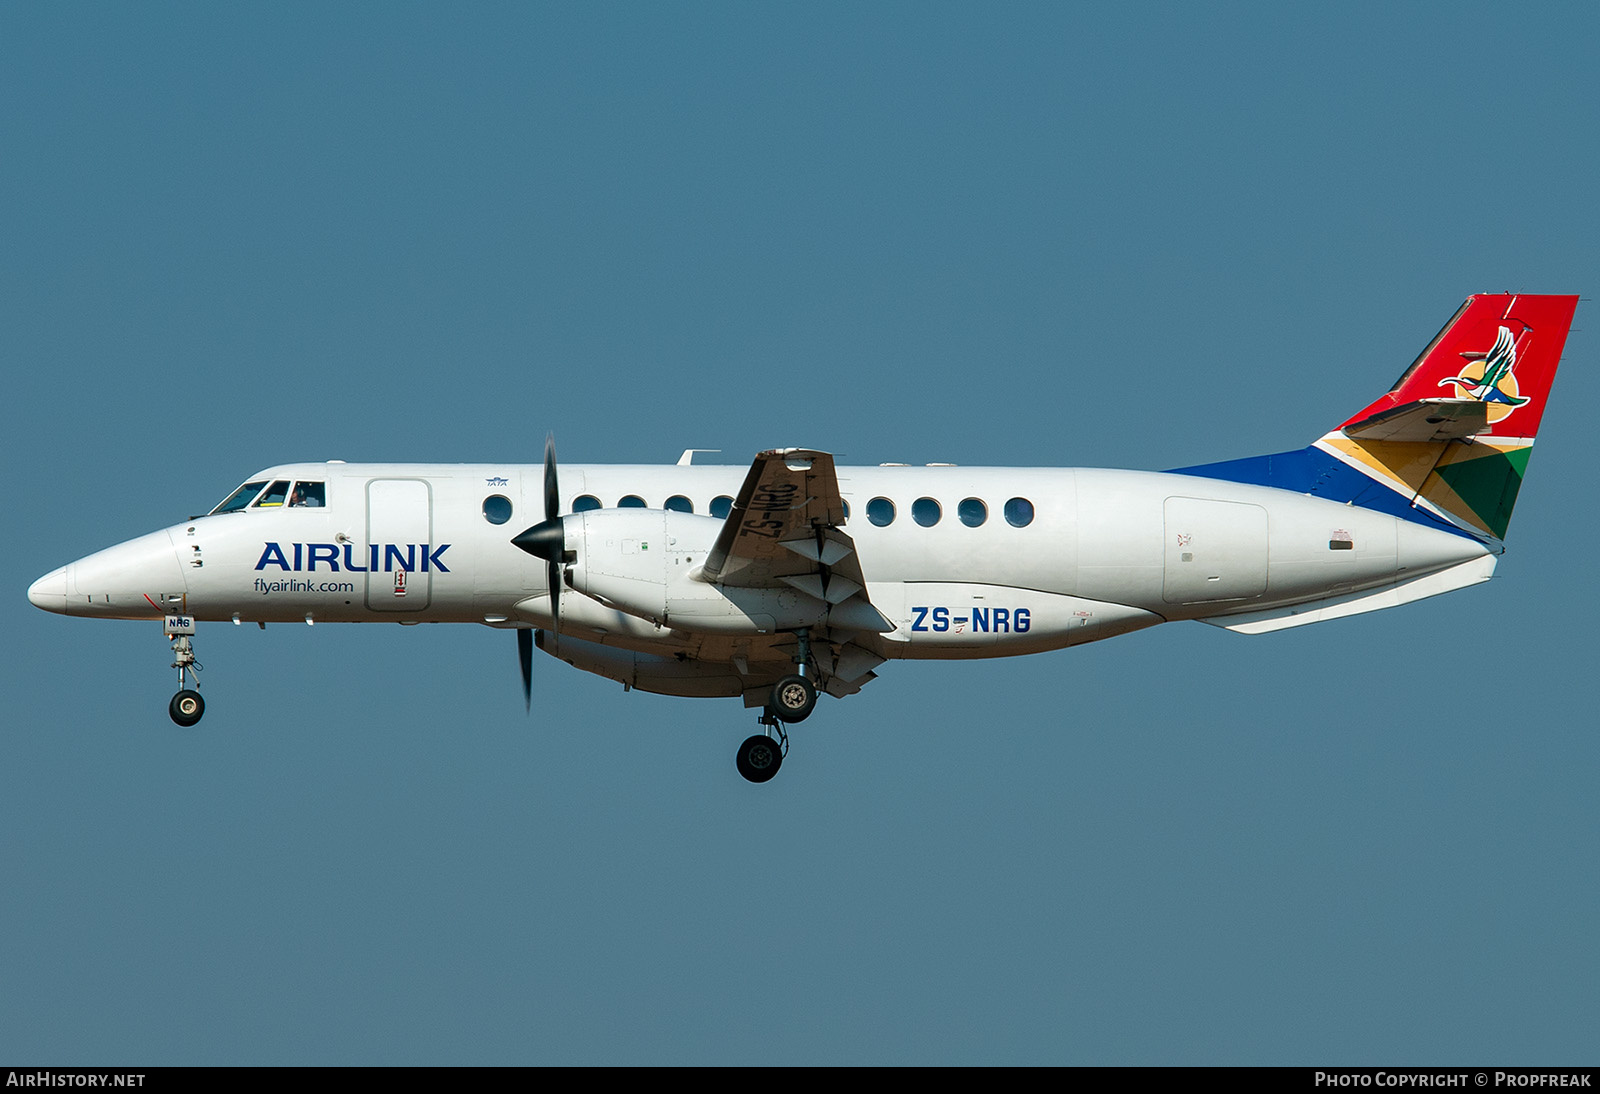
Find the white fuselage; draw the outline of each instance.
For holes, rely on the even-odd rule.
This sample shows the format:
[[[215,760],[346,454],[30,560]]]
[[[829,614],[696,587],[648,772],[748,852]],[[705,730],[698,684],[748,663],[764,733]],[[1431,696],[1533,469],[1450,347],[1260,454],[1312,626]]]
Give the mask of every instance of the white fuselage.
[[[1491,552],[1477,540],[1410,520],[1286,491],[1179,474],[1111,470],[888,466],[838,469],[839,486],[871,604],[893,628],[852,639],[876,659],[1004,656],[1064,647],[1173,620],[1265,615],[1296,605],[1327,603],[1475,563],[1474,581],[1492,572]],[[280,465],[253,478],[321,483],[324,505],[251,507],[190,520],[80,559],[36,581],[29,596],[39,606],[70,615],[148,619],[179,612],[200,620],[342,622],[475,622],[504,627],[551,625],[546,566],[511,544],[512,537],[542,519],[543,470],[531,466],[333,463]],[[697,569],[722,526],[712,502],[736,495],[746,469],[733,466],[562,465],[560,511],[571,514],[580,498],[611,511],[626,497],[638,498],[636,532],[595,543],[571,572],[561,607],[561,633],[605,646],[710,664],[755,657],[799,623],[784,616],[798,597],[780,590],[742,599],[697,580]],[[886,508],[873,498],[893,503],[893,520],[875,524]]]

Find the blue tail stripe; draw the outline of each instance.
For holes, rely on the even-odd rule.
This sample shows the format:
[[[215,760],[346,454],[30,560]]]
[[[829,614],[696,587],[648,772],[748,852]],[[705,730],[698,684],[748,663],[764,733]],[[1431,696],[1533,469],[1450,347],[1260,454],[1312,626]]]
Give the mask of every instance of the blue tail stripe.
[[[1353,468],[1314,445],[1299,450],[1174,469],[1170,473],[1267,486],[1356,505],[1455,533],[1467,538],[1480,538],[1412,503],[1410,497]]]

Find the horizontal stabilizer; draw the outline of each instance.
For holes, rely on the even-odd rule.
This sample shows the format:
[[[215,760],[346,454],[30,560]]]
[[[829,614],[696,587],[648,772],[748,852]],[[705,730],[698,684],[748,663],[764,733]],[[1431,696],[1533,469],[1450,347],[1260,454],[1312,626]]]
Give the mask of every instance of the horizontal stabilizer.
[[[1478,400],[1441,397],[1422,399],[1384,410],[1342,427],[1347,436],[1364,441],[1419,442],[1439,442],[1462,439],[1488,431],[1488,403]]]

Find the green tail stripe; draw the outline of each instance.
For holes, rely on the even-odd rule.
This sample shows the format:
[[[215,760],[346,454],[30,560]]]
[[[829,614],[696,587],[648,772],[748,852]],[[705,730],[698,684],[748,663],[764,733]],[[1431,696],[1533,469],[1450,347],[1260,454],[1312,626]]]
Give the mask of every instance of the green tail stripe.
[[[1486,455],[1437,467],[1436,472],[1495,536],[1504,538],[1531,452],[1530,446],[1503,452],[1494,451]]]

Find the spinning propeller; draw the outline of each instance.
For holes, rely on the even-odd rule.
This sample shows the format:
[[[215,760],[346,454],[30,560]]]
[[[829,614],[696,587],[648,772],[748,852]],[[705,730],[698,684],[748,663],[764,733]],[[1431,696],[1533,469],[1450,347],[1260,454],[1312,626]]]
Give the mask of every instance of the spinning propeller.
[[[566,560],[564,527],[559,512],[559,494],[554,441],[553,434],[547,436],[544,460],[544,520],[520,533],[512,541],[517,547],[547,562],[547,585],[551,598],[552,632],[559,638],[559,613],[563,564]],[[531,694],[533,635],[528,629],[518,629],[517,634],[526,704],[531,711]]]

